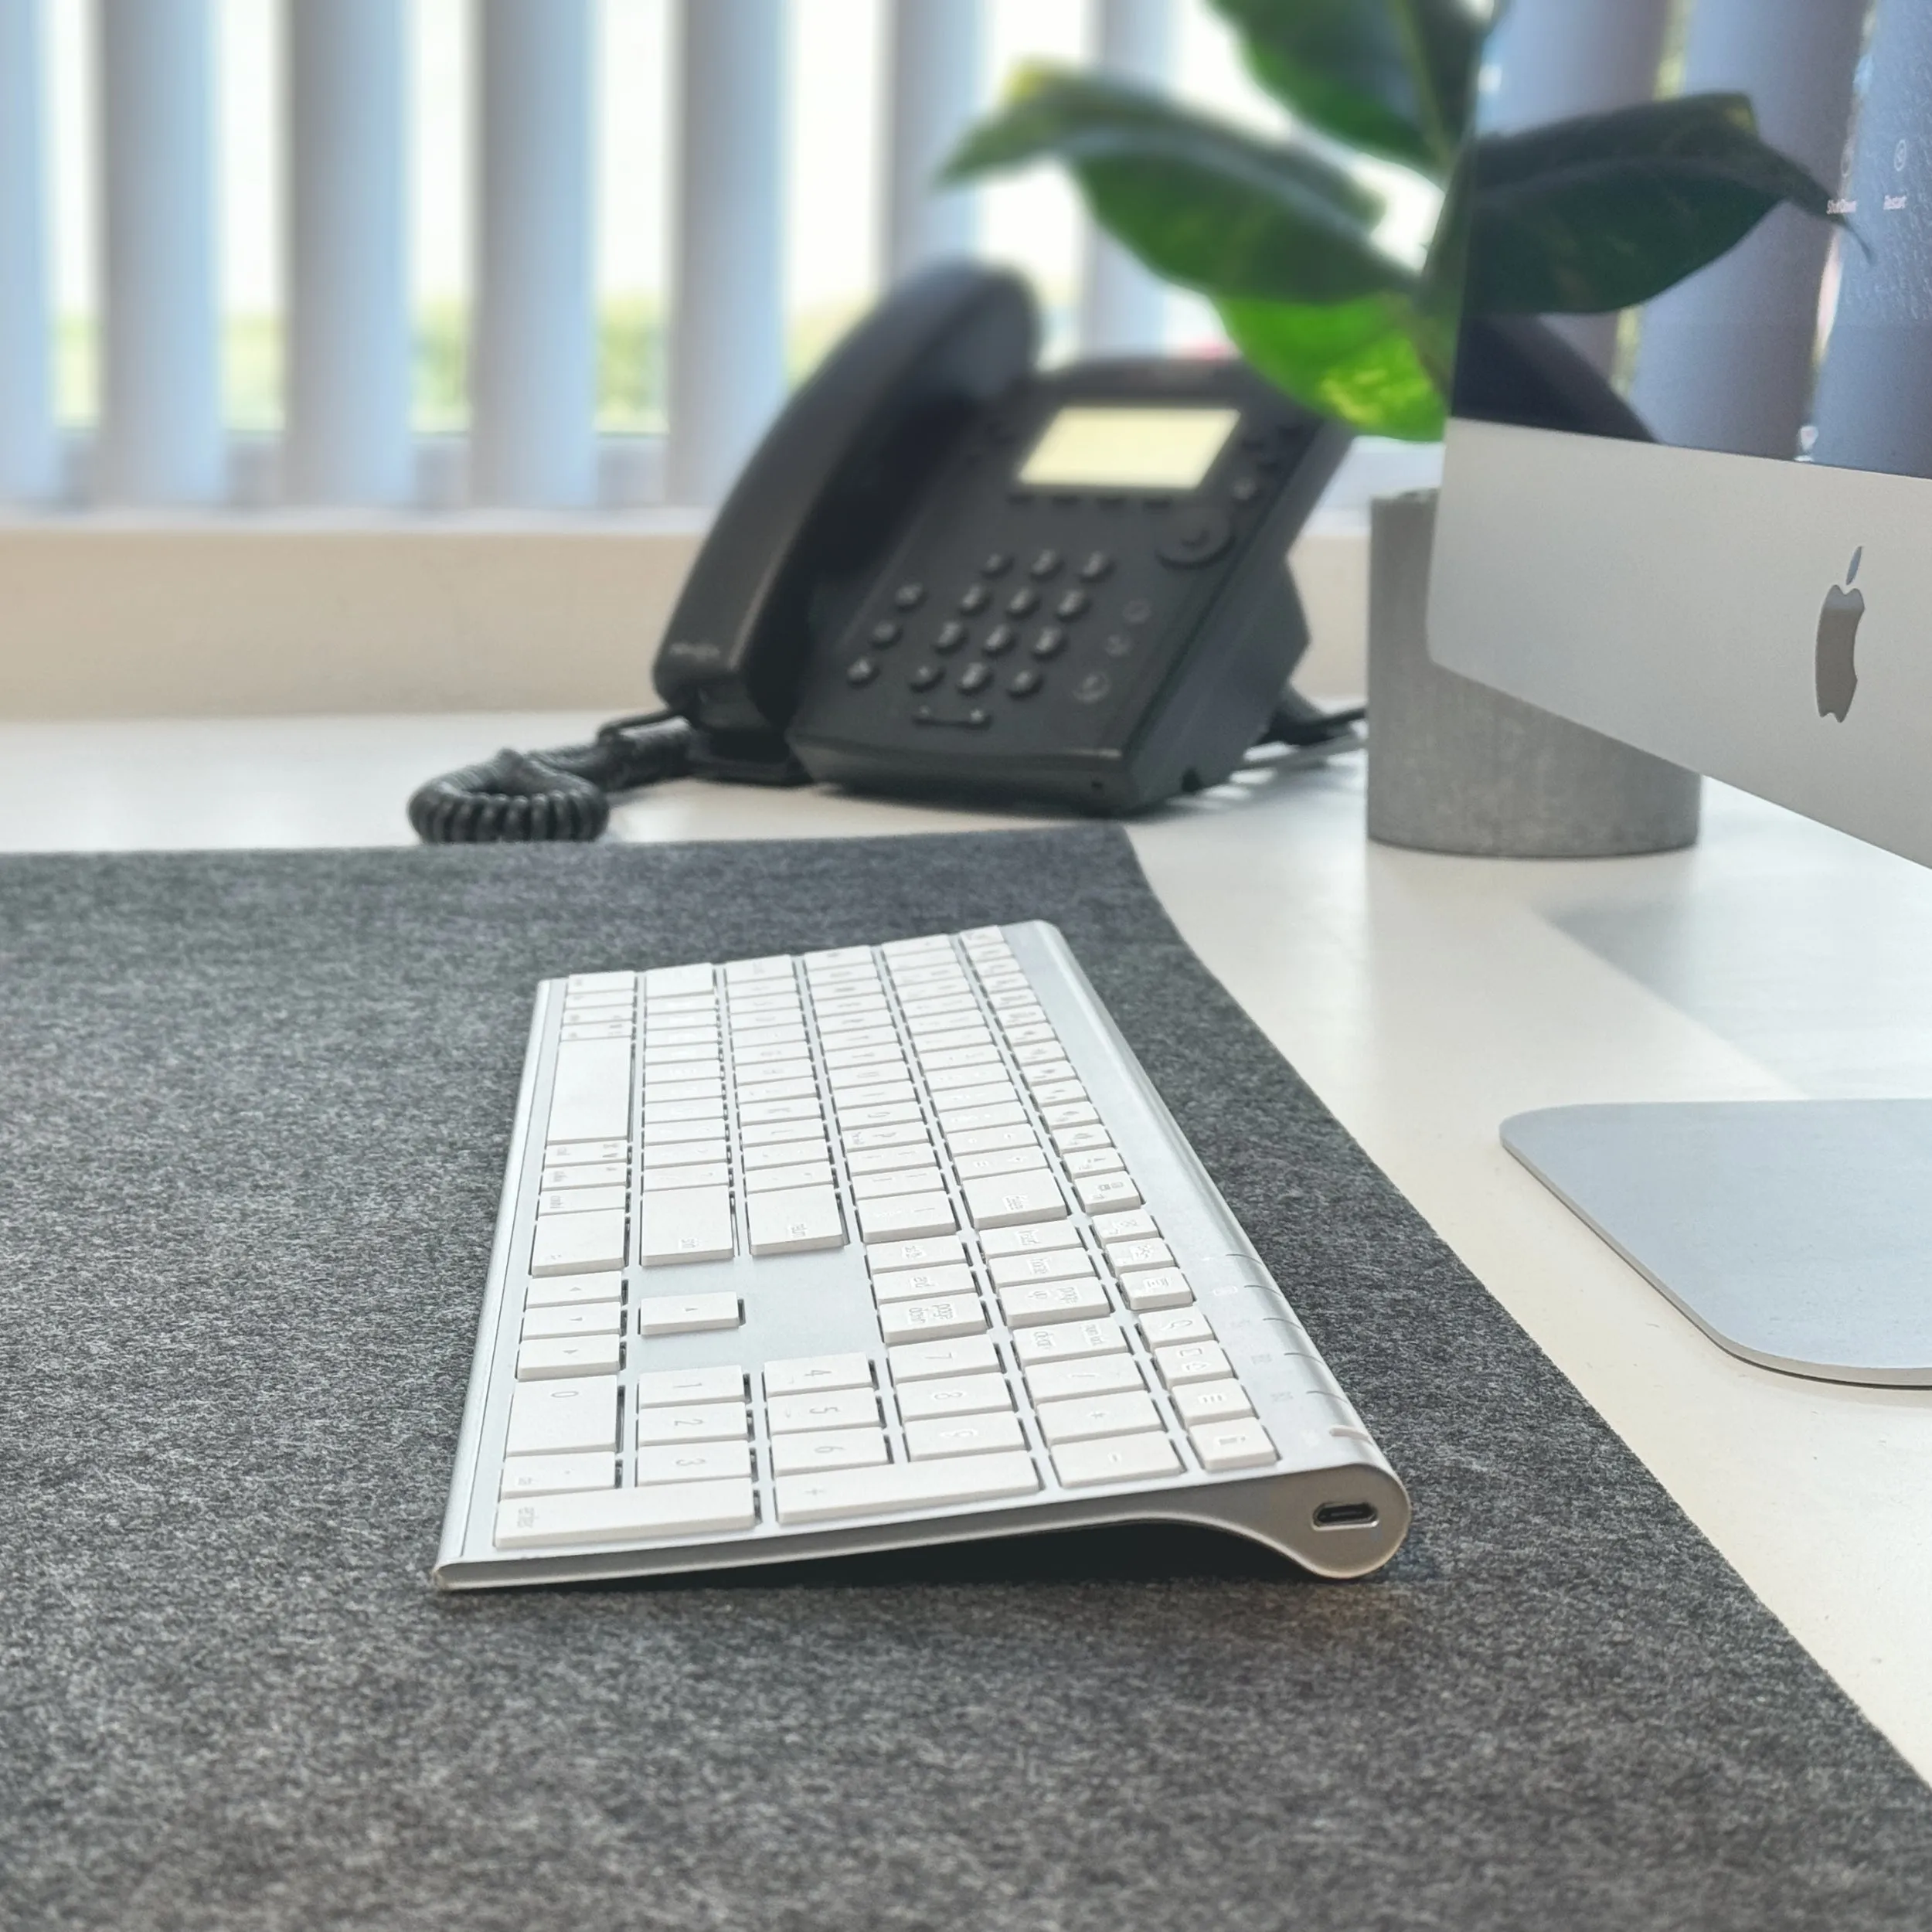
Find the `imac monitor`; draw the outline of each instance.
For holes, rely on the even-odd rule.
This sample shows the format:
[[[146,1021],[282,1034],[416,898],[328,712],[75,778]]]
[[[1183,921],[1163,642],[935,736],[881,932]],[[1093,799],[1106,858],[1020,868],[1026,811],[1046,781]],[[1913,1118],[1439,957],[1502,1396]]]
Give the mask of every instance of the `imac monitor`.
[[[1932,864],[1932,0],[1802,0],[1762,8],[1704,2],[1689,15],[1684,86],[1749,94],[1764,135],[1832,187],[1853,233],[1781,208],[1726,255],[1638,311],[1551,323],[1595,362],[1649,440],[1530,427],[1484,388],[1480,417],[1460,398],[1449,431],[1433,563],[1429,649],[1442,665],[1679,764],[1716,777],[1921,862]],[[1851,1381],[1932,1386],[1932,1098],[1927,1100],[1565,1108],[1506,1124],[1511,1148],[1723,1346],[1770,1367]]]

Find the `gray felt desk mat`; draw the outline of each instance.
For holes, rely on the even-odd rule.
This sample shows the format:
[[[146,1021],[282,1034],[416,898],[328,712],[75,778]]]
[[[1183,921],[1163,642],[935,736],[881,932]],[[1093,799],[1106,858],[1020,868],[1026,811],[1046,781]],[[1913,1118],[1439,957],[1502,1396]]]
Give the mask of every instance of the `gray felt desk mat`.
[[[858,1928],[1834,1927],[1932,1923],[1932,1803],[1921,1787],[1373,1168],[1185,950],[1111,830],[927,839],[654,848],[12,859],[0,864],[0,1920],[9,1927]],[[1117,1532],[711,1580],[440,1597],[429,1584],[534,981],[549,973],[852,943],[1036,915],[1056,919],[1415,1495],[1417,1527],[1392,1571],[1358,1587],[1317,1585],[1235,1543],[1175,1532]]]

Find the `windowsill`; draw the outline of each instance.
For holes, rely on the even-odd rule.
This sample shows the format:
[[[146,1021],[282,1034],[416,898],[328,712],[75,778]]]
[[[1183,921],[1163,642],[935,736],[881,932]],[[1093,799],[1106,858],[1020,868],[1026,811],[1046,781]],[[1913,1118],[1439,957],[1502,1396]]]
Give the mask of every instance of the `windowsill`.
[[[0,718],[186,717],[468,710],[625,710],[648,702],[648,666],[709,517],[681,509],[566,515],[485,510],[417,514],[295,510],[169,513],[104,510],[0,518]],[[1366,617],[1367,528],[1359,512],[1322,511],[1310,524],[1291,559],[1315,641],[1297,682],[1315,698],[1338,698],[1361,691]]]

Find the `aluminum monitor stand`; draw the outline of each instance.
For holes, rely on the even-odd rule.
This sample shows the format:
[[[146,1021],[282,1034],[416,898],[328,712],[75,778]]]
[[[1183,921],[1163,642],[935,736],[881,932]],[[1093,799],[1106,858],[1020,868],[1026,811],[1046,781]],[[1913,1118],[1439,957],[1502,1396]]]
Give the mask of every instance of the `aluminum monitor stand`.
[[[1743,1359],[1786,1372],[1859,1384],[1932,1387],[1932,1100],[1587,1105],[1539,1111],[1505,1121],[1501,1133],[1506,1148],[1718,1344]]]

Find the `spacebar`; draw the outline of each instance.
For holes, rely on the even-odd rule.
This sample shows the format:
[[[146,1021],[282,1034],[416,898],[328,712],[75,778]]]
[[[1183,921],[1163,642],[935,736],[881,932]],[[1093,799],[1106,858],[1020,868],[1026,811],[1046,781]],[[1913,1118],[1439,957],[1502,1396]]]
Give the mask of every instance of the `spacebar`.
[[[776,1481],[777,1515],[782,1523],[800,1524],[852,1516],[884,1514],[1032,1493],[1041,1486],[1032,1458],[1023,1451],[840,1471],[820,1471]]]

